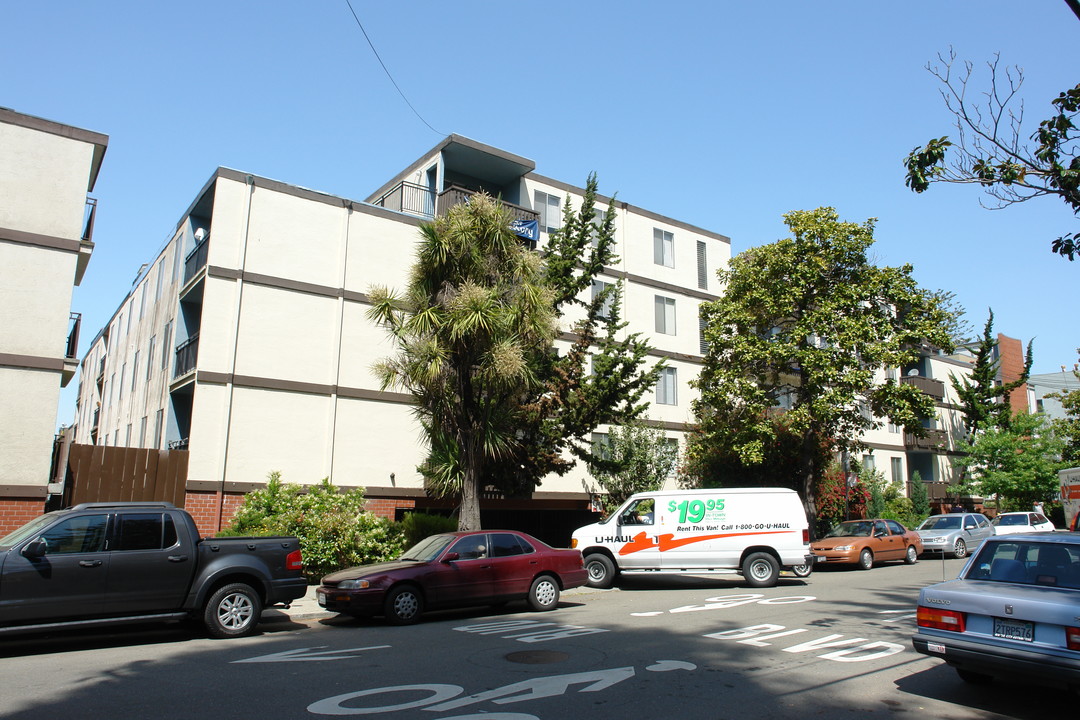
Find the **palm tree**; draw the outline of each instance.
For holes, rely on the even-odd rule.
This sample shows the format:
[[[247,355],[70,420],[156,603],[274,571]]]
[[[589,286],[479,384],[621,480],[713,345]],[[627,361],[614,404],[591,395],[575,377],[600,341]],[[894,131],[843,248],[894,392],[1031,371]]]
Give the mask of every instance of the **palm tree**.
[[[483,192],[421,228],[421,242],[405,293],[399,296],[383,286],[372,288],[368,317],[385,325],[394,338],[398,353],[375,366],[384,390],[394,386],[414,395],[415,411],[429,438],[429,456],[422,469],[433,489],[446,494],[460,493],[459,530],[480,529],[479,500],[488,462],[512,453],[518,441],[515,428],[523,397],[533,394],[539,381],[532,372],[529,357],[552,347],[557,327],[550,288],[543,281],[541,260],[511,232],[508,210]]]

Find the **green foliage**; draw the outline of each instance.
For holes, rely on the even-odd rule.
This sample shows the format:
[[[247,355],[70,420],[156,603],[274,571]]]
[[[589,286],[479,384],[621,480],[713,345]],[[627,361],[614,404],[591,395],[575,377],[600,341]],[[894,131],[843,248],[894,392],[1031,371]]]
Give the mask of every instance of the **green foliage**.
[[[922,480],[921,475],[918,471],[913,471],[911,479],[911,490],[909,495],[912,505],[912,511],[915,518],[918,518],[919,524],[924,519],[930,515],[931,509],[928,492],[926,485]],[[918,523],[914,523],[908,527],[916,527]]]
[[[865,471],[859,474],[860,480],[870,488],[870,499],[867,505],[867,513],[870,518],[882,518],[886,512],[888,500],[886,494],[889,488],[882,474],[876,471]]]
[[[1008,427],[993,427],[981,433],[969,450],[969,454],[959,460],[959,464],[966,469],[975,487],[986,496],[997,495],[999,511],[1029,510],[1035,500],[1044,500],[1054,495],[1058,482],[1057,471],[1064,466],[1059,460],[1064,444],[1042,414],[1020,413],[1014,417]]]
[[[869,261],[868,251],[873,242],[873,220],[860,224],[842,222],[833,208],[791,212],[784,217],[794,237],[741,252],[719,276],[725,295],[701,306],[708,350],[699,379],[700,398],[693,404],[705,443],[717,445],[722,457],[738,456],[745,465],[764,465],[779,434],[770,416],[783,404],[786,430],[798,438],[798,470],[792,479],[811,515],[815,514],[814,489],[833,451],[858,447],[862,435],[886,418],[912,432],[921,432],[921,420],[934,412],[932,399],[912,385],[877,379],[882,369],[913,364],[926,344],[950,350],[949,314],[942,306],[942,298],[917,286],[910,266],[878,268]]]
[[[602,497],[605,513],[615,509],[634,493],[661,489],[667,477],[674,471],[678,458],[678,447],[668,440],[663,431],[635,424],[612,427],[609,431],[602,464],[590,464],[590,472],[599,485],[607,494]]]
[[[917,193],[926,191],[932,182],[979,184],[999,207],[1044,196],[1058,196],[1076,213],[1080,213],[1080,150],[1074,122],[1080,110],[1080,85],[1066,90],[1053,100],[1054,115],[1041,122],[1030,138],[1038,143],[1033,149],[1025,140],[1027,133],[1023,131],[1023,106],[1014,112],[1010,105],[1016,98],[1024,80],[1023,71],[1017,67],[1006,70],[1004,79],[1008,87],[999,87],[1003,78],[999,74],[997,56],[987,64],[990,71],[990,88],[986,93],[967,93],[974,66],[964,62],[965,71],[953,77],[955,54],[950,51],[947,57],[939,54],[939,65],[928,64],[927,69],[945,85],[942,93],[947,107],[954,115],[960,140],[955,144],[946,137],[931,139],[923,148],[916,147],[905,160],[907,186]],[[1068,233],[1052,241],[1050,250],[1072,261],[1080,249],[1080,233]],[[985,97],[985,105],[972,104],[968,97]],[[955,150],[951,161],[946,157],[951,147]]]
[[[229,527],[221,532],[221,536],[284,535],[295,536],[299,539],[303,558],[305,575],[312,581],[316,581],[324,575],[346,567],[385,561],[397,557],[404,548],[402,531],[394,523],[365,511],[363,490],[357,489],[342,493],[327,479],[316,485],[305,487],[291,483],[282,483],[279,471],[270,472],[266,487],[248,494]]]
[[[1064,390],[1058,393],[1048,394],[1047,397],[1059,399],[1066,417],[1055,419],[1052,423],[1054,430],[1063,441],[1062,460],[1064,465],[1070,467],[1080,465],[1080,389]],[[1074,366],[1073,376],[1080,384],[1080,366]]]
[[[838,463],[831,463],[816,483],[815,492],[818,512],[816,518],[812,521],[817,537],[824,535],[834,526],[845,519],[866,516],[867,512],[866,507],[870,499],[870,491],[863,482],[857,481],[854,487],[848,488],[844,472]]]
[[[870,487],[871,499],[867,508],[867,517],[896,520],[909,529],[916,527],[930,514],[930,510],[925,486],[919,477],[916,484],[914,477],[912,497],[904,497],[902,484],[898,481],[887,481],[881,471],[864,471],[859,477]],[[916,505],[915,494],[921,489],[921,510]]]
[[[745,461],[734,448],[728,433],[733,427],[711,422],[703,426],[695,426],[686,436],[686,445],[679,471],[680,485],[687,487],[719,488],[724,487],[782,487],[797,490],[803,439],[801,435],[793,431],[786,415],[767,411],[760,421],[771,425],[767,440],[761,444],[761,462]],[[828,456],[828,447],[819,450],[822,457]]]
[[[432,535],[454,531],[458,527],[456,518],[427,513],[411,512],[405,514],[401,522],[401,527],[404,537],[404,546],[407,548]]]
[[[980,432],[988,428],[1007,426],[1012,417],[1010,398],[1012,392],[1027,382],[1033,362],[1033,347],[1029,340],[1024,370],[1018,379],[1004,384],[998,383],[999,363],[997,356],[998,341],[993,332],[994,313],[990,310],[981,338],[978,344],[970,377],[951,375],[950,380],[957,395],[964,420],[965,436],[968,444],[972,444]]]
[[[420,469],[447,494],[460,494],[459,528],[480,528],[479,493],[487,481],[487,468],[495,459],[519,452],[518,430],[523,420],[522,401],[540,392],[543,385],[534,373],[530,358],[549,351],[557,334],[552,291],[544,282],[540,259],[511,232],[507,207],[482,192],[421,228],[422,239],[405,294],[399,296],[382,287],[372,288],[369,317],[385,325],[397,346],[397,354],[374,367],[384,389],[396,386],[413,394],[415,412],[428,435],[430,454]]]

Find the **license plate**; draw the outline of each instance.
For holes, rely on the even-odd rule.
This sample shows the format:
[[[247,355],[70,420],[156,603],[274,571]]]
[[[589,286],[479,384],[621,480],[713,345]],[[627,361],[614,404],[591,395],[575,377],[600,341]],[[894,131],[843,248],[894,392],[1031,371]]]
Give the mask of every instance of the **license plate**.
[[[995,617],[993,635],[999,638],[1029,642],[1033,642],[1033,633],[1034,635],[1033,623],[1024,621],[1020,621]]]
[[[317,601],[320,606],[326,606],[326,594],[317,590]]]

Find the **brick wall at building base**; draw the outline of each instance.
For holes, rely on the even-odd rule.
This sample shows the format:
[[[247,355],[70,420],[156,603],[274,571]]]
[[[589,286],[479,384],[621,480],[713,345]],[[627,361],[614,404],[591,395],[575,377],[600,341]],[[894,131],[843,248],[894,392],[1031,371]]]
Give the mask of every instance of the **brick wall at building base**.
[[[0,498],[0,536],[5,535],[44,513],[44,498],[23,498]]]

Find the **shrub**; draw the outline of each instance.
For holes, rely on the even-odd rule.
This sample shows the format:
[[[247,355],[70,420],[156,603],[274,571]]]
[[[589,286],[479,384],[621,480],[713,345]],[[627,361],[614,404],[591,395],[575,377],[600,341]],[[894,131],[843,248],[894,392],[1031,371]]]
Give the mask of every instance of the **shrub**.
[[[818,515],[815,522],[816,537],[820,537],[829,531],[833,526],[846,519],[845,514],[849,518],[863,517],[870,494],[866,487],[861,481],[857,481],[854,487],[847,488],[845,476],[839,464],[831,464],[816,485],[816,506]]]
[[[229,527],[220,535],[290,535],[299,538],[304,564],[304,573],[310,581],[316,581],[324,575],[346,567],[385,561],[398,557],[404,548],[404,536],[400,525],[365,511],[363,491],[358,489],[341,492],[326,478],[316,485],[307,487],[281,481],[280,472],[270,472],[267,487],[248,494]]]
[[[404,535],[404,544],[407,549],[427,537],[437,534],[456,530],[458,523],[455,518],[425,513],[411,512],[406,514],[400,524]]]

